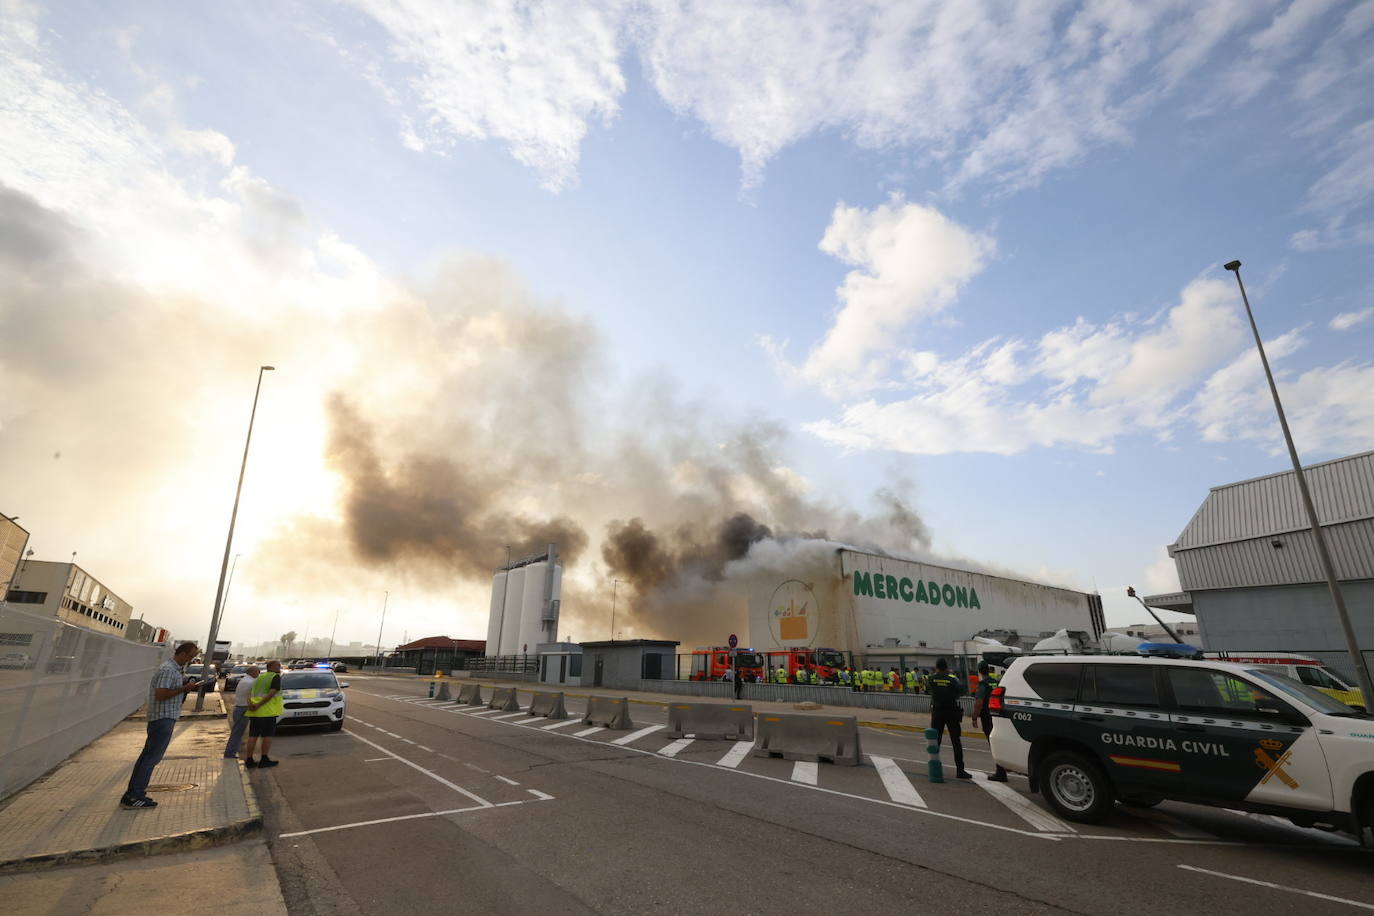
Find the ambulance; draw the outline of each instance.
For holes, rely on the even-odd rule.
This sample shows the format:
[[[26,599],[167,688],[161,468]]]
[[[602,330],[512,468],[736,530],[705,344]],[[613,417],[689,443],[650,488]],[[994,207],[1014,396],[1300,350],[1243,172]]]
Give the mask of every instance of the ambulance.
[[[1361,710],[1368,709],[1360,688],[1347,682],[1315,657],[1287,653],[1243,652],[1207,652],[1205,657],[1253,667],[1258,667],[1304,683],[1346,704]]]
[[[1115,802],[1133,806],[1152,806],[1166,799],[1283,816],[1300,826],[1320,825],[1346,830],[1369,844],[1366,834],[1374,830],[1374,718],[1306,685],[1258,666],[1219,661],[1117,656],[1069,656],[1015,658],[988,703],[995,720],[989,746],[997,764],[1030,778],[1031,791],[1043,793],[1050,808],[1067,820],[1094,824],[1109,816]]]

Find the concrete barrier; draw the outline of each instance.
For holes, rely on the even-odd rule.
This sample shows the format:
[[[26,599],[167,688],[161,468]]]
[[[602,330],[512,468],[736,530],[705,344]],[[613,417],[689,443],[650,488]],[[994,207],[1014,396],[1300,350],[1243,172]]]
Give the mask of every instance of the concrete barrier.
[[[493,688],[492,698],[487,705],[491,709],[500,709],[513,712],[522,710],[518,702],[516,688]]]
[[[457,701],[457,703],[468,705],[485,705],[481,695],[481,685],[474,683],[460,686]]]
[[[565,706],[563,692],[534,692],[527,712],[528,716],[556,719],[569,719]]]
[[[587,710],[582,719],[583,724],[596,725],[619,730],[626,730],[633,727],[629,713],[628,698],[614,698],[593,696],[589,697]]]
[[[752,707],[745,705],[694,703],[668,703],[668,728],[661,734],[665,737],[680,738],[691,735],[698,739],[721,740],[751,740],[754,736],[754,720]]]
[[[855,766],[862,762],[859,736],[856,717],[836,717],[787,714],[760,714],[757,718],[757,740],[752,755],[766,757],[780,756],[785,759],[816,762],[823,760],[842,765]]]
[[[438,692],[434,695],[436,700],[445,701],[449,701],[452,699],[448,682],[446,681],[440,683]]]

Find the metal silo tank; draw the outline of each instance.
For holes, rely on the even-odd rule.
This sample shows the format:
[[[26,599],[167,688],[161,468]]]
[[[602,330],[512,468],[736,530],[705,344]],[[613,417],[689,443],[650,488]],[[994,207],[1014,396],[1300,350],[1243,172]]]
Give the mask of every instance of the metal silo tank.
[[[503,604],[507,585],[508,573],[503,570],[498,572],[493,576],[486,646],[485,653],[490,656],[498,655],[504,609]]]
[[[510,571],[507,580],[507,586],[499,644],[499,654],[504,656],[517,654],[521,610],[527,572],[527,567],[520,567]]]
[[[545,576],[548,566],[547,562],[541,561],[527,565],[518,630],[511,654],[534,654],[538,643],[543,641],[540,626],[544,596]]]

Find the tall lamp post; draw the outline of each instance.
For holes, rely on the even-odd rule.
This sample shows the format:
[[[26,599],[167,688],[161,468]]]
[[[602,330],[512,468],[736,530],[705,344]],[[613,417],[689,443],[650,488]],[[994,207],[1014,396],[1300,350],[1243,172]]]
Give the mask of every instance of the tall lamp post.
[[[382,636],[387,606],[389,599],[389,590],[384,591],[384,603],[381,614],[381,619],[379,625],[379,631],[377,643],[377,667],[380,671],[382,660]]]
[[[615,642],[615,626],[616,604],[616,593],[618,586],[618,579],[613,579],[613,597],[612,620],[611,622],[612,626],[611,641]]]
[[[207,672],[212,661],[222,609],[235,525],[257,406],[264,372],[273,371],[275,367],[265,365],[260,367],[238,480],[217,589],[210,627],[205,649],[205,668]],[[199,711],[203,709],[206,692],[202,691],[198,693],[195,710]]]
[[[1374,683],[1364,659],[1345,603],[1305,476],[1286,418],[1275,382],[1240,274],[1241,261],[1234,260],[1223,265],[1225,269],[1234,273],[1236,278],[1291,460],[1302,501],[1311,527],[1321,565],[1327,581],[1331,598],[1344,633],[1348,650],[1367,708],[1374,708]]]

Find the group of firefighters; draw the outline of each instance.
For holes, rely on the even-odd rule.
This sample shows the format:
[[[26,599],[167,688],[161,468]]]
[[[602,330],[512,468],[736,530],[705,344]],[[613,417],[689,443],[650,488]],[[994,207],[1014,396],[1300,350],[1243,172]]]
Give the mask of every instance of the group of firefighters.
[[[838,686],[850,688],[858,692],[888,692],[929,693],[931,670],[905,669],[901,671],[894,667],[885,672],[876,667],[865,667],[858,669],[852,667],[834,668],[825,676],[815,667],[799,667],[790,675],[786,667],[780,665],[771,669],[764,679],[767,683],[782,685]]]

